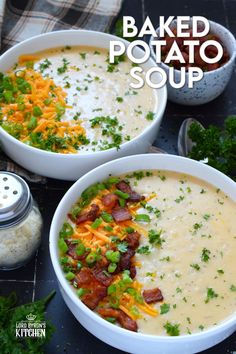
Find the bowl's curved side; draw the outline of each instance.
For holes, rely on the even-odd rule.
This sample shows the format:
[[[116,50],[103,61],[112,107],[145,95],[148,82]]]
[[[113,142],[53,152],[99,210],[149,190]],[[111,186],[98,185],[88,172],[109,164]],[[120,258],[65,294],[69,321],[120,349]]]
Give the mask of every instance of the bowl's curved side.
[[[49,177],[66,180],[75,180],[93,168],[103,163],[113,159],[129,155],[147,152],[150,146],[156,138],[167,102],[167,91],[165,86],[156,91],[157,99],[157,106],[155,111],[155,118],[147,128],[143,132],[133,139],[122,144],[119,150],[113,149],[91,153],[81,153],[68,155],[49,152],[28,146],[11,136],[0,127],[0,134],[1,144],[3,149],[9,157],[24,167],[33,172]],[[38,36],[29,39],[16,45],[3,54],[0,59],[0,65],[3,72],[9,69],[15,62],[17,57],[24,53],[34,53],[36,47],[38,51],[49,48],[61,46],[66,44],[71,46],[78,45],[87,45],[105,48],[109,48],[109,44],[111,40],[117,40],[117,37],[103,33],[85,30],[72,30],[68,31],[60,31],[48,33]],[[151,58],[142,66],[146,70],[155,65]],[[142,56],[142,49],[136,48],[136,56]],[[128,41],[122,41],[128,46]]]
[[[139,136],[129,142],[129,144],[124,144],[117,150],[112,149],[96,153],[84,153],[71,155],[52,153],[45,153],[39,149],[34,149],[22,143],[21,144],[7,133],[0,127],[0,133],[1,145],[6,154],[20,165],[33,172],[44,176],[57,179],[74,181],[92,169],[102,164],[114,159],[130,155],[134,155],[147,152],[149,148],[157,136],[163,114],[163,111],[158,120],[155,121],[150,130],[146,130]]]
[[[200,333],[190,335],[185,335],[178,337],[168,337],[147,335],[131,332],[113,325],[104,320],[92,311],[87,308],[77,297],[75,293],[65,278],[59,263],[57,243],[59,231],[68,211],[77,200],[83,190],[95,182],[104,180],[109,174],[116,175],[142,169],[152,169],[169,170],[192,175],[208,182],[218,187],[236,201],[236,184],[229,178],[218,171],[208,166],[196,161],[185,158],[172,155],[165,155],[150,154],[146,155],[141,155],[131,156],[109,162],[91,171],[77,181],[64,196],[59,205],[55,213],[51,224],[49,245],[50,249],[50,254],[54,270],[60,285],[63,297],[67,305],[75,316],[85,328],[97,337],[109,344],[123,350],[134,353],[143,353],[146,349],[148,344],[148,354],[155,354],[157,351],[157,346],[160,353],[172,354],[173,352],[187,354],[200,351],[216,344],[224,339],[232,333],[236,328],[236,313],[219,325]]]
[[[174,354],[191,354],[205,350],[219,343],[232,334],[235,330],[236,326],[229,329],[228,328],[221,331],[217,335],[211,334],[204,338],[190,338],[190,336],[184,338],[178,337],[161,337],[157,339],[153,336],[152,337],[141,336],[134,338],[128,334],[131,333],[117,333],[114,331],[109,331],[102,328],[100,323],[89,317],[86,314],[83,310],[79,309],[76,303],[72,303],[69,297],[61,285],[60,290],[63,298],[67,306],[82,326],[95,336],[104,342],[118,349],[126,351],[130,353],[139,354],[147,353],[150,354]]]
[[[204,72],[203,78],[199,81],[194,83],[193,89],[188,88],[187,80],[183,87],[178,89],[174,88],[167,81],[168,99],[176,103],[187,105],[201,105],[210,102],[219,96],[225,89],[232,75],[235,61],[236,51],[236,41],[232,33],[225,27],[213,21],[210,21],[210,29],[212,33],[218,35],[225,46],[230,56],[229,61],[221,67],[215,70],[208,72]],[[175,81],[180,83],[181,79],[180,71],[175,69],[174,71]],[[170,67],[161,61],[160,66],[168,76]],[[152,35],[149,44],[152,56],[155,61],[155,53],[151,42],[155,39]],[[156,29],[157,35],[159,32],[159,28]],[[184,77],[188,78],[188,72]]]

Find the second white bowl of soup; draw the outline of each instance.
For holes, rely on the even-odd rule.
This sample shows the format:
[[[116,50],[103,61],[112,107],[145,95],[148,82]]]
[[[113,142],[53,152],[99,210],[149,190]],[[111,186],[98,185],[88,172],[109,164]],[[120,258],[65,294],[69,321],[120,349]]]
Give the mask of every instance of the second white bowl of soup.
[[[108,58],[110,41],[117,39],[114,36],[98,32],[73,30],[48,33],[27,40],[15,46],[2,55],[0,59],[0,64],[3,74],[0,79],[3,87],[1,105],[0,137],[3,149],[11,158],[31,171],[50,177],[69,180],[74,180],[96,166],[115,158],[147,151],[157,135],[166,104],[167,96],[165,87],[155,91],[146,85],[138,90],[133,90],[130,86],[132,79],[129,72],[133,64],[124,56],[116,58],[115,64],[109,64]],[[144,65],[145,70],[155,65],[151,58]],[[141,55],[141,50],[137,48],[136,52],[137,56]],[[160,80],[157,74],[155,80]]]
[[[61,201],[55,213],[50,230],[50,252],[53,265],[65,302],[82,325],[100,339],[113,346],[132,353],[157,353],[171,353],[191,354],[208,348],[218,343],[234,332],[236,325],[236,287],[234,270],[236,266],[235,236],[236,188],[235,182],[216,170],[199,162],[175,156],[150,154],[127,157],[110,162],[91,171],[74,184]]]

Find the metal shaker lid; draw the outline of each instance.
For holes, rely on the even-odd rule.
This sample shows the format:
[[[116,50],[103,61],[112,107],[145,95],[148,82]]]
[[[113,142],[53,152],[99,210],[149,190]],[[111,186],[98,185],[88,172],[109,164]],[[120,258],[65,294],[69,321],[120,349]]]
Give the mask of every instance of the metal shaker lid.
[[[17,224],[25,218],[31,208],[32,203],[32,199],[30,191],[28,186],[26,182],[20,177],[10,172],[0,171],[0,229],[12,226]]]

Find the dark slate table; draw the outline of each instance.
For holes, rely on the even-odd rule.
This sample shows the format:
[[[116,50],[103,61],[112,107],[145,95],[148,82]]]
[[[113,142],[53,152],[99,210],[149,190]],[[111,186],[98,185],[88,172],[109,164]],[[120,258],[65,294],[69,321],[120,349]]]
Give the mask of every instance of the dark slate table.
[[[0,272],[0,293],[6,295],[11,291],[16,291],[22,304],[37,299],[49,293],[52,289],[56,289],[57,293],[48,308],[48,316],[57,327],[52,339],[45,349],[45,353],[56,353],[105,354],[110,353],[117,354],[122,352],[105,344],[86,331],[76,320],[66,306],[60,294],[55,276],[49,256],[48,243],[49,229],[53,214],[60,200],[71,185],[71,183],[54,180],[48,180],[47,185],[30,185],[33,195],[39,204],[44,220],[43,241],[36,257],[24,268],[9,272]],[[154,24],[158,25],[158,17],[162,15],[166,16],[173,15],[201,15],[225,25],[236,35],[236,0],[169,0],[164,1],[158,0],[125,0],[122,8],[121,15],[132,15],[136,20],[139,26],[143,23],[144,19],[148,14]],[[198,119],[205,125],[212,123],[222,125],[227,115],[236,114],[235,80],[236,76],[235,72],[225,92],[218,98],[212,102],[199,107],[181,106],[168,102],[160,132],[154,144],[173,154],[177,154],[177,134],[182,121],[187,117],[194,117]],[[236,333],[217,346],[201,353],[208,354],[231,354],[236,353]]]

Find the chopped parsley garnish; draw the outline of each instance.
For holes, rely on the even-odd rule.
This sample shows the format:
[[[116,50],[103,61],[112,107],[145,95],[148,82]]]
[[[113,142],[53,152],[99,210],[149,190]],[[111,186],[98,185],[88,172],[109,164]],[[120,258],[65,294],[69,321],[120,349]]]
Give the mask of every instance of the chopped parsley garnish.
[[[140,180],[145,177],[150,177],[154,174],[150,171],[145,171],[147,172],[141,171],[136,171],[131,174],[129,175],[126,175],[126,178],[135,178],[136,180]]]
[[[165,303],[161,305],[160,308],[161,312],[160,313],[161,315],[164,314],[168,313],[170,309],[170,305],[166,303]]]
[[[127,251],[128,247],[128,243],[126,242],[122,242],[117,245],[118,250],[122,253],[125,253]]]
[[[166,330],[166,333],[171,336],[178,336],[180,335],[180,331],[179,328],[180,324],[173,324],[168,321],[167,321],[165,325],[163,326]]]
[[[116,96],[116,101],[120,103],[124,102],[123,101],[123,98],[118,96],[117,98]]]
[[[178,287],[176,289],[177,294],[178,293],[182,293],[182,289]]]
[[[170,262],[170,257],[168,256],[164,257],[159,260],[162,261]]]
[[[149,243],[155,246],[161,246],[163,242],[166,242],[161,238],[162,230],[156,231],[152,229],[148,231],[148,235]]]
[[[207,288],[207,298],[205,299],[205,303],[208,303],[210,300],[218,297],[218,294],[211,288]]]
[[[203,226],[202,223],[195,223],[193,226],[194,231],[197,231]]]
[[[79,53],[79,54],[84,61],[86,58],[86,53]]]
[[[217,272],[219,274],[224,274],[224,270],[222,269],[218,269]]]
[[[92,128],[101,127],[102,129],[102,135],[107,137],[111,139],[111,142],[105,141],[104,141],[102,147],[101,145],[100,149],[103,150],[109,149],[114,147],[118,149],[120,148],[120,144],[122,143],[122,136],[120,133],[121,129],[122,131],[122,126],[120,126],[117,117],[103,116],[98,116],[91,119],[90,120],[91,126]]]
[[[204,214],[203,217],[206,221],[209,220],[210,216],[210,214]]]
[[[81,112],[77,112],[73,117],[73,120],[78,120],[81,114]]]
[[[124,53],[123,55],[117,56],[114,58],[114,63],[110,63],[109,60],[109,56],[106,61],[108,62],[107,71],[108,72],[112,73],[112,71],[113,73],[120,62],[124,62],[126,57],[125,57]]]
[[[57,72],[58,74],[62,74],[65,73],[68,68],[69,62],[66,58],[63,58],[62,61],[63,61],[63,65],[62,66],[57,68]]]
[[[210,258],[211,251],[205,248],[203,248],[201,256],[201,260],[204,262],[208,262]]]
[[[178,203],[179,203],[184,200],[185,197],[181,195],[176,199],[175,198],[175,202]]]
[[[148,245],[140,247],[137,249],[137,253],[147,255],[151,253],[150,249]]]
[[[146,115],[145,119],[146,117],[146,119],[151,121],[155,118],[155,114],[153,112],[149,111]]]
[[[159,176],[160,180],[164,182],[166,180],[166,176],[164,175],[160,175],[159,173],[158,178]]]
[[[39,68],[41,73],[45,72],[43,71],[49,68],[52,64],[47,58],[41,63],[40,62]]]
[[[236,292],[236,286],[232,284],[230,287],[230,290],[234,292]]]
[[[149,213],[153,213],[157,218],[159,218],[161,214],[161,211],[160,210],[156,208],[144,201],[140,202],[140,203]]]
[[[200,266],[198,264],[194,263],[189,265],[194,269],[198,271],[200,270]]]

